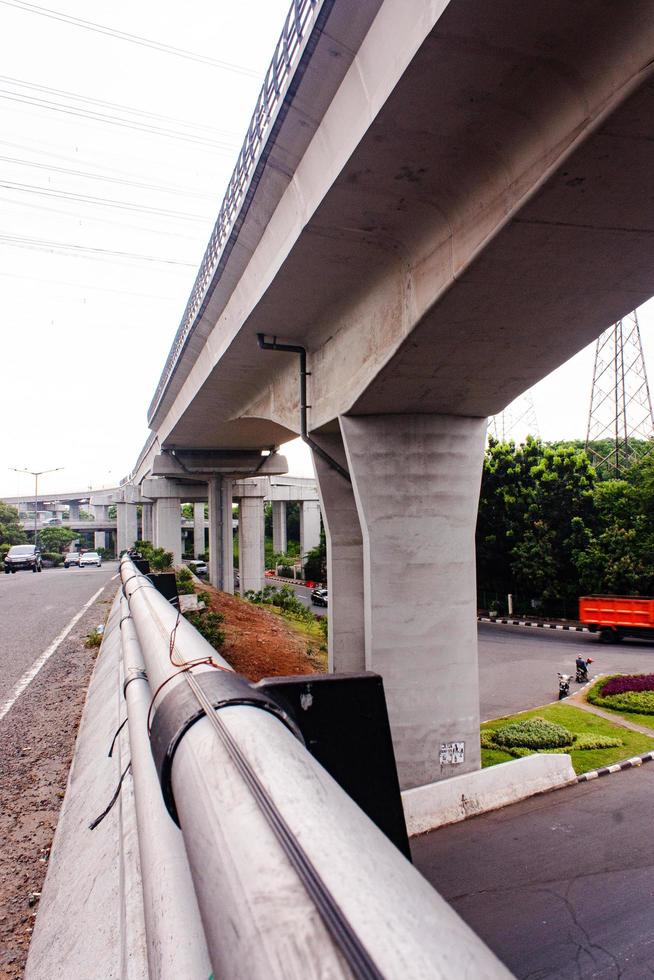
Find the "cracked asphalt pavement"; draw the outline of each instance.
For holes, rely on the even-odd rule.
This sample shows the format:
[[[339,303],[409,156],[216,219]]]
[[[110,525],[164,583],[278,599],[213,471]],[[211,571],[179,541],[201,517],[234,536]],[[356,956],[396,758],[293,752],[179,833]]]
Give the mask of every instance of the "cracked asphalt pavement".
[[[412,841],[413,858],[420,871],[520,980],[637,980],[654,975],[654,874],[650,842],[654,799],[654,763],[560,790],[420,836]]]

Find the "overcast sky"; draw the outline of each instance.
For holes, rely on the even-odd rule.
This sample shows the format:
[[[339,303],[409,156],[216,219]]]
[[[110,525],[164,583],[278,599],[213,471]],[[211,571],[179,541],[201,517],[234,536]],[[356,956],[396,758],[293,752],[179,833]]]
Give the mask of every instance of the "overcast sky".
[[[131,469],[147,435],[146,412],[187,299],[288,6],[288,0],[211,1],[114,0],[111,4],[58,0],[37,6],[24,0],[0,0],[0,295],[3,419],[0,434],[0,495],[29,495],[34,479],[11,472],[10,467],[62,470],[40,480],[43,491],[110,487]],[[541,437],[546,439],[584,437],[591,381],[593,349],[588,349],[533,390]],[[309,457],[303,446],[287,449],[292,473],[311,474]],[[650,302],[640,317],[649,368],[653,370],[650,337],[654,311]],[[121,32],[190,52],[191,58],[114,35]]]

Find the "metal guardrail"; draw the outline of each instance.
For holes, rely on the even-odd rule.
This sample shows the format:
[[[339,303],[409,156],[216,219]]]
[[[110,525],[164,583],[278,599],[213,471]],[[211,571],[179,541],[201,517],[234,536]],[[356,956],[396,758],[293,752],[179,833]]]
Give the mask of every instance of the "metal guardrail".
[[[247,132],[185,310],[148,412],[148,419],[151,420],[166,389],[179,358],[192,331],[206,291],[218,266],[222,252],[243,204],[260,155],[299,61],[304,47],[323,4],[323,0],[293,0],[271,62],[264,79]]]
[[[508,980],[510,973],[314,758],[294,731],[287,715],[236,674],[184,617],[163,597],[127,556],[120,563],[123,595],[121,627],[138,830],[145,893],[158,899],[146,914],[148,954],[155,974],[166,980],[181,976],[207,976],[206,955],[216,977],[268,980],[329,975],[336,980],[415,980],[419,978]],[[184,847],[161,804],[162,794],[170,813],[178,822]],[[178,952],[180,931],[196,940]],[[153,771],[152,756],[162,785],[161,790]],[[184,922],[175,915],[182,907]]]

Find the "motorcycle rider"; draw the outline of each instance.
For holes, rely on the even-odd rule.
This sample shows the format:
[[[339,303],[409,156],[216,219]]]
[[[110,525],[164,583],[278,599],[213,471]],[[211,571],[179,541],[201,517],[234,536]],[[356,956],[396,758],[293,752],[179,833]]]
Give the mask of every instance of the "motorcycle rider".
[[[584,659],[581,655],[577,656],[575,664],[576,668],[576,681],[580,682],[584,680],[588,680],[588,665],[592,663],[592,658]]]

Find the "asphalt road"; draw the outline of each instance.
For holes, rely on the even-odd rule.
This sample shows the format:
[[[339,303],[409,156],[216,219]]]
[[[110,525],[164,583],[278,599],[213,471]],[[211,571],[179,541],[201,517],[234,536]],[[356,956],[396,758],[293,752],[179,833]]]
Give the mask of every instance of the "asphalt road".
[[[12,575],[0,574],[0,704],[5,700],[23,674],[46,649],[94,593],[118,572],[118,562],[109,562],[100,567],[44,569],[39,575],[25,570]]]
[[[575,658],[579,655],[594,658],[588,675],[616,672],[654,672],[654,642],[628,638],[616,645],[602,644],[593,634],[539,629],[535,627],[508,626],[478,623],[479,647],[480,711],[482,720],[487,720],[547,703],[558,698],[558,671],[574,674]],[[572,678],[571,693],[578,688]]]
[[[415,865],[519,979],[524,980],[638,980],[654,975],[654,875],[650,846],[654,792],[654,762],[644,766],[540,796],[413,839],[412,846]]]

